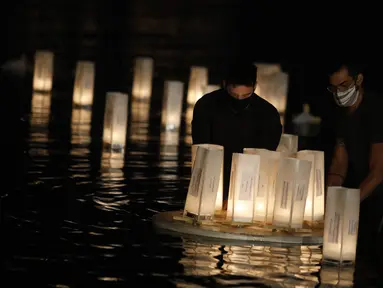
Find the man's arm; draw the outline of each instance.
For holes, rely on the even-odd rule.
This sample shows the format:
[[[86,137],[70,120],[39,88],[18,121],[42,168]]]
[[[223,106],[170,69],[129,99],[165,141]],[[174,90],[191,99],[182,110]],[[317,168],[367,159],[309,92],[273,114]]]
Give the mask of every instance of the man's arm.
[[[361,201],[368,197],[373,190],[383,181],[383,143],[374,143],[371,147],[370,164],[370,168],[368,176],[363,181],[360,186],[361,197]]]
[[[210,115],[211,111],[207,111],[209,110],[206,104],[207,102],[202,100],[202,98],[197,101],[194,107],[193,113],[192,126],[192,136],[193,144],[211,144],[211,123],[210,119],[211,119]]]
[[[330,186],[342,186],[346,176],[348,167],[348,154],[344,144],[342,140],[337,140],[337,143],[335,147],[332,159],[330,168],[327,176],[327,187]]]

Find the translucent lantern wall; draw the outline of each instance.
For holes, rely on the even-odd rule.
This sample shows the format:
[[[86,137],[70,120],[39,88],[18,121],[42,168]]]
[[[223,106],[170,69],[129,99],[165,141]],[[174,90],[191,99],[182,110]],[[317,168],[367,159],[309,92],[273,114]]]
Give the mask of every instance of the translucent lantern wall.
[[[37,92],[33,92],[32,98],[31,109],[32,114],[30,120],[32,125],[45,125],[49,123],[50,114],[51,106],[51,94],[50,92],[46,93]]]
[[[219,210],[218,211],[222,210],[223,202],[223,174],[224,164],[223,159],[223,155],[222,153],[221,165],[221,169],[218,187],[217,195],[216,199],[215,210]],[[221,150],[223,151],[224,150],[223,146],[216,145],[210,144],[196,144],[192,145],[192,163],[191,161],[192,171],[195,162],[197,149],[199,147],[211,147],[215,149]]]
[[[255,64],[257,67],[257,83],[255,93],[263,98],[272,104],[282,115],[285,113],[287,100],[288,86],[288,74],[284,73],[281,69],[280,65],[276,64]]]
[[[104,118],[104,125],[103,138],[104,146],[109,147],[114,150],[116,149],[118,150],[125,149],[126,139],[127,126],[128,114],[128,95],[118,92],[108,92],[106,96],[106,104]]]
[[[323,257],[325,261],[337,263],[341,265],[350,263],[355,261],[357,241],[359,217],[360,197],[360,189],[350,189],[342,187],[328,187],[327,193],[323,245]]]
[[[276,195],[273,220],[273,225],[281,227],[292,228],[301,228],[303,224],[304,214],[309,184],[311,168],[311,162],[304,160],[300,160],[293,158],[281,158],[280,161],[276,185]]]
[[[204,67],[192,66],[191,68],[188,89],[187,100],[187,104],[193,106],[204,94],[204,90],[205,88],[208,84],[208,68]]]
[[[216,200],[219,184],[220,176],[222,169],[223,150],[219,147],[209,146],[198,146],[192,172],[192,175],[185,205],[184,215],[195,216],[199,219],[204,218],[209,218],[214,217]]]
[[[282,134],[281,137],[280,142],[277,148],[277,151],[281,152],[285,155],[288,156],[292,154],[297,153],[298,149],[298,136],[289,134]]]
[[[93,62],[85,61],[80,61],[77,63],[76,70],[75,82],[74,86],[73,101],[74,105],[82,107],[90,106],[93,104],[94,88],[95,66]]]
[[[219,85],[214,85],[210,84],[206,86],[203,91],[203,95],[207,94],[220,89],[222,87]]]
[[[49,51],[37,51],[35,54],[34,75],[33,80],[33,89],[37,91],[51,91],[52,87],[53,75],[53,68],[54,54]]]
[[[312,164],[308,193],[305,210],[304,220],[312,222],[313,221],[318,221],[323,220],[324,214],[324,177],[324,152],[320,151],[302,150],[297,153],[297,157],[298,159],[310,161]]]
[[[169,131],[179,130],[181,121],[182,109],[183,97],[184,87],[184,83],[177,81],[166,81],[164,85],[164,94],[162,112],[162,125],[165,130],[171,130]]]
[[[134,75],[132,93],[133,100],[144,100],[149,101],[152,94],[152,83],[153,73],[154,61],[152,58],[144,57],[137,57],[135,60]]]
[[[280,152],[270,151],[265,149],[245,148],[244,151],[245,154],[255,154],[260,156],[259,183],[257,192],[255,196],[254,217],[253,221],[257,221],[271,223],[273,218],[274,207],[275,201],[275,188],[278,170],[279,160],[281,156]]]
[[[258,189],[259,172],[260,164],[260,155],[233,153],[232,162],[229,194],[227,214],[227,218],[235,222],[252,222],[254,215],[254,199]]]

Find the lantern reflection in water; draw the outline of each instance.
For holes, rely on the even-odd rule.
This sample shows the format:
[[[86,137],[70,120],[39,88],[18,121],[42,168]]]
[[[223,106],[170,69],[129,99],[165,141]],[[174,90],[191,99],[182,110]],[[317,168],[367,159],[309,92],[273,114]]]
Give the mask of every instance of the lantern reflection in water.
[[[233,153],[230,181],[228,205],[227,212],[227,219],[236,222],[252,222],[254,217],[255,194],[257,196],[259,179],[260,157],[259,155],[237,153]]]
[[[311,162],[304,160],[300,160],[292,158],[281,158],[280,161],[276,185],[276,197],[274,209],[273,225],[288,228],[302,228],[307,195],[308,191],[311,168]]]
[[[74,108],[73,110],[72,108],[72,122],[71,126],[72,132],[72,137],[75,135],[88,135],[90,134],[91,124],[92,111],[89,109],[82,108],[78,108],[78,109]]]
[[[32,98],[31,109],[31,124],[34,125],[45,125],[49,123],[51,107],[51,93],[49,92],[45,93],[37,92],[33,92]]]
[[[222,158],[221,171],[219,180],[218,189],[215,207],[215,210],[220,211],[222,210],[223,202],[223,171],[224,167],[223,156]],[[194,144],[196,145],[192,145],[192,158],[191,165],[192,171],[194,165],[197,149],[199,147],[208,147],[210,146],[218,149],[223,150],[223,146],[216,145],[210,144]]]
[[[85,61],[80,61],[77,63],[73,97],[73,101],[74,107],[82,107],[92,106],[93,102],[94,90],[94,80],[95,68],[93,62]]]
[[[34,72],[33,81],[33,90],[38,91],[43,91],[47,92],[52,90],[53,69],[54,55],[51,51],[37,51],[35,54]]]
[[[128,95],[123,93],[115,92],[108,92],[106,98],[106,102],[104,120],[103,140],[104,144],[104,149],[111,150],[125,151],[126,137],[128,115]]]
[[[208,85],[208,68],[204,67],[194,66],[192,66],[190,71],[190,75],[188,88],[187,99],[187,104],[191,106],[194,106],[197,101],[203,96],[205,87]]]
[[[160,153],[163,159],[164,156],[171,156],[173,157],[178,155],[179,137],[179,131],[161,131],[160,137],[161,149]]]
[[[223,146],[216,147],[216,145],[207,145],[205,146],[198,146],[194,163],[184,211],[184,215],[194,217],[198,220],[203,219],[210,219],[214,216],[216,200],[217,196],[222,165],[223,153]]]
[[[149,57],[137,57],[135,60],[134,75],[132,93],[132,97],[134,101],[136,100],[149,102],[152,94],[152,82],[153,74],[154,60]]]
[[[305,209],[305,213],[304,220],[312,222],[317,221],[323,220],[324,214],[324,152],[320,151],[302,150],[297,153],[297,159],[310,161],[312,164],[308,193]]]
[[[133,100],[131,104],[132,122],[133,123],[144,123],[149,121],[150,111],[150,102],[146,102],[137,100]]]
[[[271,223],[273,216],[275,200],[275,186],[277,177],[279,161],[281,154],[277,152],[264,149],[247,148],[243,149],[245,154],[254,154],[260,156],[260,160],[259,179],[258,188],[257,192],[255,196],[254,209],[254,221],[257,221],[265,223]]]
[[[350,189],[342,187],[328,187],[327,193],[323,243],[323,255],[324,261],[341,265],[347,264],[351,264],[355,261],[357,241],[359,218],[360,194],[360,189]]]

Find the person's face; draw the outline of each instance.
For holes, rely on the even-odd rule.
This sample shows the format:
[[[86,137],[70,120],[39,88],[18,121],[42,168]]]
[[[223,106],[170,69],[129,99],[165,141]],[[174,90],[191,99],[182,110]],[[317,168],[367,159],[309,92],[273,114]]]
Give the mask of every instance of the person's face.
[[[226,88],[229,95],[239,100],[245,99],[249,97],[253,94],[254,90],[254,87],[252,86],[240,85],[228,85]]]
[[[359,86],[361,83],[363,79],[361,74],[360,74],[356,77],[354,77],[350,76],[347,68],[343,67],[338,71],[334,73],[330,76],[329,81],[330,85],[328,86],[328,90],[333,93],[346,91],[350,88],[355,85]]]

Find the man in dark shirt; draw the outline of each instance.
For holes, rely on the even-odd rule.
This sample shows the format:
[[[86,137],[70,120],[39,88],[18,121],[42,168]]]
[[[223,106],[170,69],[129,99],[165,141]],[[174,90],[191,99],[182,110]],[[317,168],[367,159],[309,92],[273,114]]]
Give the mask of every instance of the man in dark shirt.
[[[383,214],[383,115],[381,111],[383,104],[383,98],[363,90],[363,75],[356,65],[342,64],[336,66],[330,73],[330,85],[328,90],[332,92],[335,101],[339,107],[339,121],[337,142],[328,175],[327,186],[343,186],[360,189],[361,202],[360,211],[359,239],[366,241],[370,244],[377,239],[377,233],[380,228]]]
[[[254,93],[256,82],[256,76],[257,70],[255,66],[251,64],[237,64],[231,66],[228,70],[223,83],[224,88],[205,95],[197,101],[194,108],[192,124],[192,134],[193,144],[215,144],[224,146],[224,200],[227,200],[229,187],[232,153],[242,153],[244,148],[262,148],[275,151],[279,143],[282,131],[279,114],[276,108],[266,101]]]

